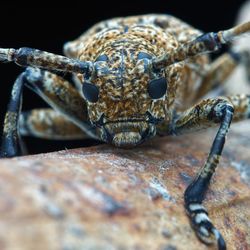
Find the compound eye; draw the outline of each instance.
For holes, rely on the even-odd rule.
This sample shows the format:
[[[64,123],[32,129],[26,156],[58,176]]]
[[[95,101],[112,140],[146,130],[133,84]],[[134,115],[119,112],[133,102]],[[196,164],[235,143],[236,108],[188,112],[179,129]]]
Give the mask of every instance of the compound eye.
[[[166,94],[167,88],[167,80],[163,77],[161,78],[152,80],[149,82],[148,89],[149,96],[153,99],[158,99],[162,97]]]
[[[83,82],[82,89],[83,94],[86,100],[90,102],[95,103],[98,101],[99,93],[99,88],[95,85],[91,83],[87,82]]]

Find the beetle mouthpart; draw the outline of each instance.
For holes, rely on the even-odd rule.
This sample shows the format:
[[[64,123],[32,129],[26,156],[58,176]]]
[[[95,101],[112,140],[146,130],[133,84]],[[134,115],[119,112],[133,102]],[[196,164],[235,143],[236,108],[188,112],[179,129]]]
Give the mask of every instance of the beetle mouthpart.
[[[132,147],[137,145],[142,142],[142,138],[140,134],[141,133],[135,132],[122,132],[114,135],[112,142],[115,146],[122,147]]]
[[[129,147],[133,147],[141,143],[155,135],[156,128],[155,125],[144,120],[122,120],[124,121],[118,120],[120,121],[109,122],[105,123],[98,127],[98,132],[100,139],[115,146],[128,148]]]

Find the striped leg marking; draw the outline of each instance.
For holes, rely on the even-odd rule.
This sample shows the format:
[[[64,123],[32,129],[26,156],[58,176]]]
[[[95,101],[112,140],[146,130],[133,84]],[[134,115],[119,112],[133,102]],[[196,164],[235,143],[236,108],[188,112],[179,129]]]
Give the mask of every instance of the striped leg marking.
[[[216,240],[218,243],[219,249],[226,249],[226,245],[224,240],[222,236],[219,231],[215,228],[211,222],[211,220],[209,219],[207,210],[199,203],[190,203],[188,209],[187,207],[187,212],[191,218],[191,222],[199,238],[204,242],[208,244],[213,244]]]

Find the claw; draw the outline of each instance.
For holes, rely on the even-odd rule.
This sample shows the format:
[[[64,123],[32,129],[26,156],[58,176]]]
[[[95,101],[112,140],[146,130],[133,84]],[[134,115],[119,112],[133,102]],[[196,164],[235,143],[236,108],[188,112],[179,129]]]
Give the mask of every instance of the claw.
[[[208,214],[206,210],[202,205],[203,204],[195,203],[190,203],[187,207],[186,205],[187,212],[191,220],[191,224],[200,240],[206,244],[213,244],[217,243],[218,249],[219,250],[225,250],[227,249],[226,244],[221,234],[214,226],[211,222],[208,216]]]
[[[227,249],[225,241],[223,237],[219,231],[217,229],[213,228],[212,231],[214,235],[217,240],[218,250],[225,250]]]
[[[207,220],[208,221],[204,221],[198,225],[193,222],[193,227],[195,228],[197,235],[201,241],[207,244],[213,244],[216,242],[217,242],[218,250],[225,250],[227,249],[225,241],[223,237],[219,231],[215,228],[211,222]]]

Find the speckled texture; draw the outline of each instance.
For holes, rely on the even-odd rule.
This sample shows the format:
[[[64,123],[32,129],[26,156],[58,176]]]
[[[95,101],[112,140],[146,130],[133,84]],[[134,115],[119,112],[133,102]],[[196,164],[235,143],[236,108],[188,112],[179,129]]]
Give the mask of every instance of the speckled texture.
[[[87,101],[88,115],[91,122],[95,123],[101,120],[104,123],[109,123],[105,131],[103,127],[97,127],[97,135],[104,141],[109,141],[106,137],[106,130],[113,134],[126,130],[135,132],[137,134],[142,134],[148,130],[147,139],[155,135],[157,128],[149,121],[148,112],[155,118],[162,121],[166,127],[173,121],[173,110],[179,111],[190,106],[194,102],[195,94],[195,90],[202,77],[199,72],[192,69],[197,67],[200,72],[205,70],[206,65],[209,61],[208,57],[203,55],[188,59],[186,63],[182,62],[165,67],[160,70],[153,70],[149,60],[138,59],[139,53],[145,53],[153,58],[160,57],[166,54],[170,56],[183,44],[194,39],[199,36],[201,32],[179,19],[169,15],[150,14],[146,15],[116,18],[101,22],[95,25],[74,41],[66,43],[64,47],[64,51],[66,55],[83,61],[90,61],[94,62],[98,72],[84,78],[83,75],[78,75],[80,81],[83,85],[85,81],[90,82],[97,86],[100,90],[98,102],[92,103]],[[162,77],[166,78],[167,84],[167,93],[160,98],[154,100],[149,96],[148,89],[149,81],[153,79],[158,79]],[[143,141],[140,137],[138,138],[131,136],[124,135],[111,143],[120,146],[128,140],[127,144],[135,145]],[[99,61],[100,56],[106,56],[106,61]],[[132,125],[128,122],[119,123],[119,121],[126,121],[128,120],[132,121]]]
[[[182,250],[191,249],[198,250],[212,249],[199,242],[190,226],[183,207],[183,192],[204,161],[206,151],[210,146],[210,141],[215,131],[203,133],[203,141],[199,140],[199,135],[156,139],[132,150],[117,149],[107,145],[11,159],[0,161],[0,250],[62,249],[109,250],[145,250],[149,249],[156,250],[175,249]],[[227,241],[229,250],[244,250],[250,248],[250,172],[250,158],[249,154],[250,142],[250,131],[248,123],[241,123],[232,128],[221,162],[206,197],[205,203],[216,226],[222,233]]]

